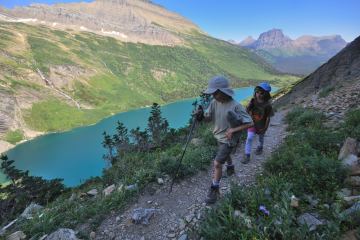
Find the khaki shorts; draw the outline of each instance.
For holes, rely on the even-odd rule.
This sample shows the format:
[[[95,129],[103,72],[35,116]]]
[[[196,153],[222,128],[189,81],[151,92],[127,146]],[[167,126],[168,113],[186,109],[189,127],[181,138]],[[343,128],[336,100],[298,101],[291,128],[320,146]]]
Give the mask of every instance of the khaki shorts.
[[[224,143],[218,143],[218,148],[217,153],[215,157],[215,161],[219,162],[219,163],[223,164],[229,160],[230,160],[230,156],[234,151],[237,148],[233,147],[230,147],[228,144]]]

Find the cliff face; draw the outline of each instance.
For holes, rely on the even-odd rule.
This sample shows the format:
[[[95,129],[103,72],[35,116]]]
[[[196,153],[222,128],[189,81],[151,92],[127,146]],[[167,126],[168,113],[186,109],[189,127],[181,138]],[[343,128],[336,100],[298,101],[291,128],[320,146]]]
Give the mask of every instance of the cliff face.
[[[97,34],[114,37],[122,41],[131,42],[139,42],[148,44],[163,45],[174,45],[183,44],[182,38],[177,35],[178,32],[185,33],[190,33],[193,31],[202,32],[197,26],[179,15],[168,11],[160,6],[145,1],[135,0],[99,0],[89,3],[85,2],[49,5],[39,4],[35,4],[25,7],[17,7],[13,9],[0,9],[0,13],[3,20],[19,22],[25,22],[30,24],[43,25],[64,30],[69,29],[93,32]]]

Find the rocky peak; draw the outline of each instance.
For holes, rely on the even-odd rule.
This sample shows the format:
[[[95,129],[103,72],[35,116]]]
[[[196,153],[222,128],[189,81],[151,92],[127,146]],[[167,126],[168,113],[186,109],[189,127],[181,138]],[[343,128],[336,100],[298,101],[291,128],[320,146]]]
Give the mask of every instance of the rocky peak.
[[[249,36],[238,44],[241,46],[249,46],[253,44],[256,40],[251,36]]]
[[[286,47],[291,45],[292,41],[291,39],[283,34],[282,30],[278,29],[273,29],[268,31],[261,34],[260,35],[258,39],[254,44],[255,49],[256,48],[266,49],[277,48]]]

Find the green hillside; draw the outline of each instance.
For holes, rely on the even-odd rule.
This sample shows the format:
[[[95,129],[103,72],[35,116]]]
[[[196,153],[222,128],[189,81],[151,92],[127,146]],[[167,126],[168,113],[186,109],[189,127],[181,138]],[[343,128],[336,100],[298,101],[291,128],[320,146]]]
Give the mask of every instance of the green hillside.
[[[231,78],[234,87],[246,86],[263,80],[267,80],[280,87],[293,83],[298,78],[292,76],[279,74],[275,71],[260,58],[249,51],[232,45],[226,42],[198,34],[182,36],[186,42],[183,46],[159,46],[121,42],[111,37],[106,37],[84,32],[52,30],[43,26],[39,27],[18,23],[0,22],[0,88],[5,88],[15,96],[27,91],[31,92],[34,97],[31,108],[20,109],[26,124],[32,129],[43,131],[62,130],[93,123],[113,113],[124,111],[157,102],[161,104],[183,98],[197,96],[206,85],[209,78],[214,75],[223,74]],[[57,88],[70,96],[83,107],[79,110],[75,105],[61,97],[40,79],[37,68],[58,87]],[[71,77],[68,72],[61,73],[56,76],[64,78],[65,84],[57,84],[58,78],[52,78],[52,68],[71,66],[74,73]]]

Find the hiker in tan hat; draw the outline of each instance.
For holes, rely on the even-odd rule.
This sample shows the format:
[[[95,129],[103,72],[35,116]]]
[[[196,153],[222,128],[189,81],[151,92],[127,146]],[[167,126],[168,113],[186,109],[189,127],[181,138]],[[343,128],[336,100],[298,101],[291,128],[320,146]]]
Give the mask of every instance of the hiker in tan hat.
[[[236,146],[231,141],[235,133],[248,128],[252,126],[253,124],[251,117],[249,116],[244,107],[233,99],[234,91],[230,88],[228,79],[222,76],[216,76],[209,80],[208,88],[203,92],[206,94],[211,94],[214,98],[204,113],[201,109],[196,111],[197,119],[202,119],[213,122],[214,126],[213,133],[218,142],[218,149],[214,161],[214,172],[212,182],[206,201],[206,203],[211,204],[217,201],[219,194],[219,190],[220,180],[222,176],[222,167],[225,162],[227,162],[227,167],[226,171],[228,176],[229,176],[235,173],[234,166],[230,157],[230,154],[235,150]],[[229,118],[232,119],[236,116],[242,124],[236,127],[229,122]]]

